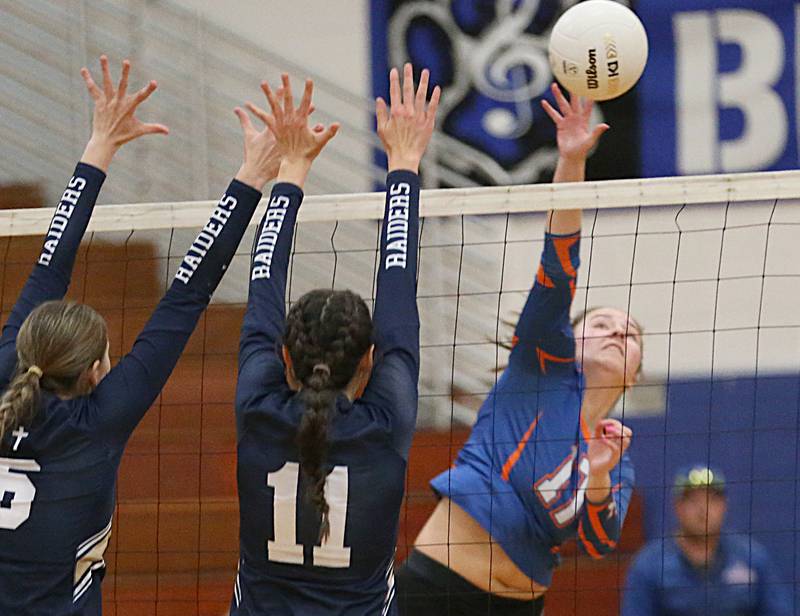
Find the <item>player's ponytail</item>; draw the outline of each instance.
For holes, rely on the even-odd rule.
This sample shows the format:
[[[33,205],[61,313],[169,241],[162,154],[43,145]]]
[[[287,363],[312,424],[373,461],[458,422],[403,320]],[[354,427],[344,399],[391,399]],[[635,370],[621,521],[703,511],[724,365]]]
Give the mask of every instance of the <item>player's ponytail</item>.
[[[329,418],[329,410],[334,404],[337,394],[330,386],[330,371],[326,364],[317,364],[311,376],[306,379],[301,395],[306,403],[306,411],[303,415],[297,437],[297,442],[300,452],[301,466],[310,483],[307,494],[321,516],[320,539],[328,537],[329,525],[328,517],[329,507],[325,498],[324,489],[326,474],[323,464],[327,456],[327,437]]]
[[[11,432],[21,425],[28,423],[38,405],[40,393],[40,384],[41,372],[36,365],[26,368],[21,365],[0,400],[0,443],[5,438],[6,434]]]
[[[329,507],[324,492],[325,480],[330,469],[326,468],[328,448],[328,431],[337,397],[352,379],[364,354],[368,351],[372,342],[372,322],[366,305],[360,296],[349,291],[315,290],[301,297],[288,313],[284,342],[291,358],[295,376],[302,385],[300,395],[306,406],[296,438],[301,469],[306,480],[306,495],[321,516],[320,541],[328,536],[330,528],[328,518]]]
[[[30,425],[38,410],[42,389],[61,395],[81,395],[89,392],[92,386],[86,379],[87,369],[104,356],[107,344],[107,329],[104,319],[89,306],[72,302],[50,301],[42,304],[32,311],[21,326],[16,339],[17,368],[14,376],[0,398],[0,444],[10,432],[21,426]]]

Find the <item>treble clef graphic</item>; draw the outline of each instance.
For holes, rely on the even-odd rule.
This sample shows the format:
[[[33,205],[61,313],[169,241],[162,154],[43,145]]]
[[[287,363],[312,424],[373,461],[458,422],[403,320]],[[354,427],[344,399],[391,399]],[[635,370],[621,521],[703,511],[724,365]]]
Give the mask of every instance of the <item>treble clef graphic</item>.
[[[425,186],[473,186],[491,184],[499,185],[539,181],[554,169],[558,154],[551,131],[552,127],[537,104],[537,99],[545,95],[552,77],[547,50],[550,32],[557,18],[579,0],[496,0],[491,11],[476,12],[469,0],[406,0],[397,6],[388,21],[387,41],[389,65],[398,67],[411,58],[421,58],[440,69],[443,89],[437,130],[423,164]],[[594,107],[594,122],[602,122],[602,113]]]
[[[498,17],[488,33],[472,51],[469,66],[476,88],[490,98],[499,102],[513,103],[516,114],[503,107],[490,110],[484,115],[483,123],[486,131],[496,137],[506,139],[520,137],[528,131],[533,120],[531,101],[545,92],[552,78],[547,55],[546,42],[537,37],[526,35],[525,31],[534,18],[540,6],[540,0],[524,0],[516,6],[514,0],[503,0],[497,5]]]

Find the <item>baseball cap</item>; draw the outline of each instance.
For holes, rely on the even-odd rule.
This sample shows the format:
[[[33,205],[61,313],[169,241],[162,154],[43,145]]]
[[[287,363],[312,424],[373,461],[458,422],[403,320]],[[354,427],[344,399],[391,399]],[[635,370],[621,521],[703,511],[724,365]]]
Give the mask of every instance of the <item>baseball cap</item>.
[[[679,470],[675,477],[673,487],[673,492],[675,497],[680,497],[688,490],[698,488],[704,488],[713,490],[723,494],[725,493],[725,477],[721,470],[717,468],[700,464],[685,467]]]

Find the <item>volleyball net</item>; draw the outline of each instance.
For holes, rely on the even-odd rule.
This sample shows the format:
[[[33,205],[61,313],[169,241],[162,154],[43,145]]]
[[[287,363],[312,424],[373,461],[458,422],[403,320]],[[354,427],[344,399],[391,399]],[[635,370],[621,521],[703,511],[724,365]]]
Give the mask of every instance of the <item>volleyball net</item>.
[[[741,533],[765,546],[782,573],[781,582],[793,588],[798,579],[800,386],[800,172],[779,172],[595,183],[422,191],[418,286],[422,346],[418,429],[409,461],[406,499],[400,517],[397,558],[403,558],[436,502],[426,483],[450,465],[507,358],[513,324],[531,286],[543,245],[544,211],[557,208],[585,207],[579,284],[572,308],[576,313],[593,306],[614,306],[630,312],[644,328],[643,379],[622,397],[614,413],[635,430],[631,453],[637,469],[636,492],[618,551],[599,563],[567,547],[547,601],[547,614],[617,613],[630,558],[648,540],[669,537],[675,530],[671,488],[675,471],[688,462],[724,469],[727,478],[728,518],[725,531]],[[247,297],[249,253],[261,208],[168,384],[131,439],[120,470],[118,500],[104,589],[106,610],[112,614],[224,614],[229,604],[238,555],[234,399],[239,328]],[[214,204],[195,202],[98,206],[79,255],[69,296],[97,308],[108,320],[112,360],[128,351]],[[348,288],[373,301],[383,194],[307,197],[301,209],[290,266],[288,303],[314,288]],[[39,251],[52,209],[0,211],[0,249],[3,253],[0,303],[5,320]]]

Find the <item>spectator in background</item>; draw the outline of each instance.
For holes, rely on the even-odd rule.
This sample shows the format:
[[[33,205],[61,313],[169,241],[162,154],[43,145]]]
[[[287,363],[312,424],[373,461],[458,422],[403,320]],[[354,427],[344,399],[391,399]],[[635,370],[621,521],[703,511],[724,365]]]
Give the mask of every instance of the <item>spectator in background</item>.
[[[629,569],[622,611],[623,616],[678,615],[704,616],[783,615],[792,613],[791,600],[787,585],[782,584],[763,547],[748,537],[721,533],[727,507],[724,475],[718,470],[697,465],[677,473],[674,486],[674,507],[679,526],[678,533],[651,541],[639,552]]]

